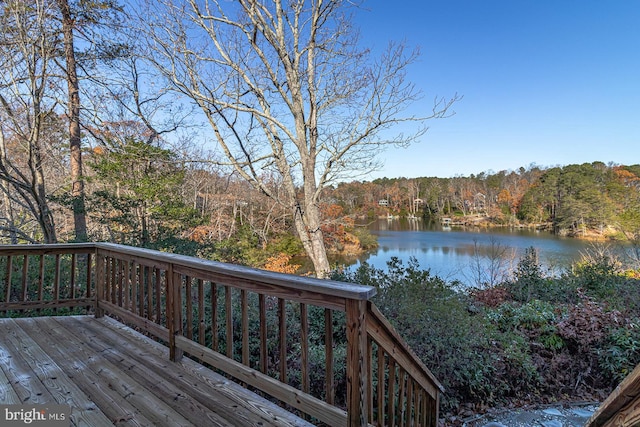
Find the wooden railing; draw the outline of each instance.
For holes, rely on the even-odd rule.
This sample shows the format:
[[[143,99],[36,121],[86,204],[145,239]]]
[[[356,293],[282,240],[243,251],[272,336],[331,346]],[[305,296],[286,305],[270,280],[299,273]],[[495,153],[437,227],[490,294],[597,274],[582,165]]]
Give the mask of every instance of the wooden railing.
[[[334,426],[379,425],[436,426],[441,385],[413,353],[369,299],[375,294],[375,288],[340,282],[281,274],[178,255],[106,243],[87,244],[0,246],[0,268],[5,268],[0,283],[0,315],[44,315],[72,313],[89,308],[99,317],[106,313],[168,344],[171,360],[178,361],[185,353],[247,386],[265,393],[312,422]]]
[[[93,268],[96,249],[94,244],[60,244],[58,245],[22,245],[0,246],[0,281],[0,315],[7,313],[15,315],[52,314],[82,308],[88,309],[95,305],[93,285]]]

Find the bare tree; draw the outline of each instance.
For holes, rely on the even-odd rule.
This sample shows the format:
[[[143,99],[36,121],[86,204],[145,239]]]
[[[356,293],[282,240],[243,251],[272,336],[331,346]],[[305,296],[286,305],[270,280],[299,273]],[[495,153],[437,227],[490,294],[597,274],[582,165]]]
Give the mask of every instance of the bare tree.
[[[516,257],[516,253],[514,249],[510,249],[491,236],[487,245],[483,245],[476,239],[474,239],[472,252],[468,270],[470,276],[466,279],[477,288],[482,289],[494,287],[508,279],[513,268],[513,264]]]
[[[407,67],[416,59],[417,51],[406,51],[405,46],[391,44],[381,58],[373,59],[370,52],[359,47],[358,35],[348,14],[352,2],[337,0],[261,1],[253,0],[161,1],[148,2],[138,30],[147,31],[151,61],[173,87],[198,106],[213,132],[213,138],[236,171],[256,188],[287,208],[293,217],[296,230],[318,276],[325,276],[330,269],[322,236],[319,200],[323,188],[330,182],[366,173],[379,166],[376,157],[385,145],[405,146],[426,132],[425,119],[445,117],[454,100],[436,100],[433,109],[423,116],[403,116],[406,107],[421,96],[414,86],[405,80]],[[283,194],[274,194],[262,178],[275,172],[281,176]],[[393,126],[405,122],[416,122],[417,130],[413,134],[392,133]]]
[[[57,242],[53,216],[48,203],[44,167],[46,150],[43,141],[46,137],[45,133],[55,121],[57,103],[52,96],[55,86],[51,79],[54,57],[57,53],[57,34],[49,19],[52,13],[49,3],[45,1],[24,2],[20,1],[8,1],[3,4],[0,20],[3,29],[0,41],[0,177],[5,183],[4,188],[11,200],[19,205],[37,221],[42,240],[47,243]],[[23,238],[31,241],[35,238],[23,232]],[[10,153],[8,145],[13,147]]]

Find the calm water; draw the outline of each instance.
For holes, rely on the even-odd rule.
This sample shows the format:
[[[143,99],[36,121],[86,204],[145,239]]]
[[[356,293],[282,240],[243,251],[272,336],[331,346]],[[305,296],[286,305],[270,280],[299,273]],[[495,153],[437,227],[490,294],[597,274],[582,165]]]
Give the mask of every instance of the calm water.
[[[559,237],[546,232],[505,228],[481,229],[457,228],[443,229],[440,225],[417,220],[396,219],[392,220],[383,219],[368,225],[370,229],[378,238],[379,248],[377,252],[360,258],[360,262],[364,261],[378,268],[386,268],[387,261],[396,256],[405,263],[412,257],[416,258],[423,269],[429,268],[432,274],[450,280],[456,279],[467,284],[473,284],[475,275],[479,268],[488,269],[492,259],[497,259],[493,254],[501,252],[503,260],[500,265],[500,269],[513,269],[527,247],[535,247],[538,251],[540,262],[553,273],[559,272],[581,256],[581,252],[588,248],[591,243],[575,239]]]

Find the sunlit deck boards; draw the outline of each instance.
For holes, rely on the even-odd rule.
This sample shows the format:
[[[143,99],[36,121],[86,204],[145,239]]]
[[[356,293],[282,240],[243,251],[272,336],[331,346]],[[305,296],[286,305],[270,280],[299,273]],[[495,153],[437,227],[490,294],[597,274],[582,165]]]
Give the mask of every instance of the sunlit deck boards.
[[[72,420],[74,425],[100,426],[162,426],[310,426],[306,422],[195,362],[186,358],[178,363],[169,362],[168,349],[109,318],[96,319],[90,316],[0,319],[0,403],[26,403],[31,404],[50,403],[65,404],[72,407]]]

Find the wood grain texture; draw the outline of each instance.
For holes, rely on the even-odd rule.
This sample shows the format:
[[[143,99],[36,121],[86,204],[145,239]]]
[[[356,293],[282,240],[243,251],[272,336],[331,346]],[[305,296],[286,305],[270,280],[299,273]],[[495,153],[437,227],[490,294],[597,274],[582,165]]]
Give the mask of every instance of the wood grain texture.
[[[77,386],[51,357],[28,335],[23,331],[14,319],[2,319],[0,326],[5,343],[12,353],[11,357],[15,360],[22,359],[20,362],[22,375],[28,375],[33,379],[32,384],[36,383],[35,378],[41,383],[37,387],[43,386],[48,392],[40,394],[47,402],[71,406],[71,422],[77,425],[96,426],[110,426],[114,424],[101,412],[93,401]]]
[[[619,427],[640,425],[640,365],[638,365],[618,386],[599,407],[595,414],[587,422],[586,427],[619,426]],[[635,424],[630,420],[636,420]]]
[[[0,319],[0,334],[4,337],[0,342],[0,403],[56,403],[69,404],[73,409],[74,425],[101,426],[298,426],[303,427],[312,425],[221,376],[192,360],[184,359],[178,363],[170,362],[168,348],[107,317],[97,319],[86,315],[49,318]]]
[[[98,357],[81,341],[75,340],[71,334],[67,334],[63,326],[54,319],[49,322],[43,322],[36,319],[25,319],[20,321],[20,326],[29,336],[38,341],[39,345],[52,356],[63,370],[87,395],[104,413],[113,423],[119,426],[152,426],[158,423],[158,419],[149,419],[144,416],[143,411],[153,414],[163,414],[159,411],[145,410],[151,402],[150,398],[142,393],[139,386],[114,365]],[[59,346],[60,341],[67,344],[63,347]],[[143,410],[137,409],[142,406]]]
[[[369,396],[368,379],[370,362],[366,353],[367,345],[366,314],[367,310],[366,301],[348,300],[346,308],[347,346],[346,374],[347,380],[347,401],[348,427],[363,426],[368,425],[368,406]]]
[[[12,385],[12,382],[4,371],[8,371],[11,375],[11,364],[9,358],[9,352],[0,342],[0,403],[5,404],[20,404],[23,402],[14,389]]]
[[[218,369],[228,373],[233,377],[245,383],[264,391],[277,399],[310,415],[331,426],[346,426],[346,412],[304,393],[297,389],[282,383],[278,380],[226,357],[181,336],[176,336],[176,344],[186,352]]]

